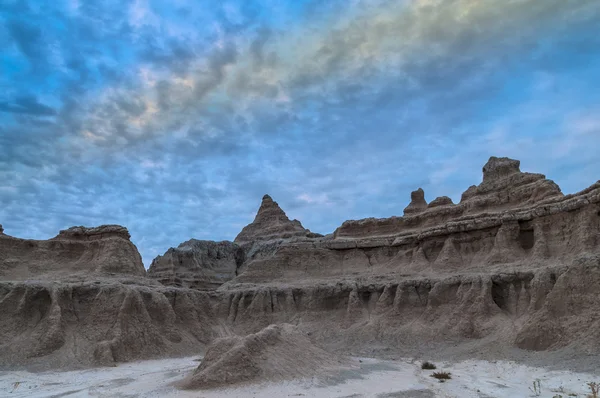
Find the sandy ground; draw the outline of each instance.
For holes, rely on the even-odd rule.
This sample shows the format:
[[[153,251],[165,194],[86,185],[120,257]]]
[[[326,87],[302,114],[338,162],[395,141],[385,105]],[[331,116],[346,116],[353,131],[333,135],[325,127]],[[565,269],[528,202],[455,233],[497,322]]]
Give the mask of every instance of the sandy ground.
[[[430,376],[433,371],[421,370],[418,362],[409,360],[387,361],[360,357],[360,369],[344,371],[335,377],[287,382],[268,383],[208,391],[179,391],[170,384],[181,379],[198,365],[198,357],[145,361],[123,364],[117,367],[61,372],[30,373],[23,371],[0,372],[0,397],[123,397],[318,397],[345,398],[374,397],[380,398],[481,397],[566,397],[571,396],[586,397],[590,390],[586,384],[591,381],[600,382],[600,373],[594,375],[564,371],[551,371],[504,361],[491,362],[474,360],[455,363],[438,363],[438,370],[450,371],[452,379],[442,383]],[[541,394],[536,396],[531,390],[534,380],[540,380]]]

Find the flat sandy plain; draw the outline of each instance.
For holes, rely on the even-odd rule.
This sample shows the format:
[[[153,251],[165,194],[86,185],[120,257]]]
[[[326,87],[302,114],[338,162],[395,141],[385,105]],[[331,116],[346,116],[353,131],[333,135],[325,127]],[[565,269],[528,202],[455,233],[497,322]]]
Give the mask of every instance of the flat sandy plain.
[[[537,396],[541,397],[573,396],[586,397],[589,392],[588,381],[600,382],[600,373],[595,374],[548,370],[505,361],[490,361],[471,360],[454,363],[437,363],[438,370],[451,372],[452,379],[442,383],[431,377],[432,371],[420,370],[420,362],[405,359],[385,360],[366,358],[353,358],[361,364],[358,370],[346,370],[336,376],[325,379],[317,378],[283,382],[246,385],[238,387],[205,391],[179,391],[172,385],[190,373],[200,363],[197,357],[143,361],[121,364],[116,367],[98,368],[74,371],[33,373],[22,371],[0,372],[0,397],[11,397],[55,398],[64,397],[119,397],[123,398],[146,397],[324,397],[332,398],[351,397],[401,398],[406,397],[422,398],[447,397],[489,397],[508,398]],[[540,380],[541,394],[537,395],[531,390],[535,380]]]

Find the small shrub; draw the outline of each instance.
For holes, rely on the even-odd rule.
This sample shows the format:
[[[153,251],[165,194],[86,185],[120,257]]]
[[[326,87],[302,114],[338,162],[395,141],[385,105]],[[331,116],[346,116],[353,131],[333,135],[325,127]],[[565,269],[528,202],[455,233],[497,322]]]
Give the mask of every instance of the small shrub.
[[[435,372],[430,376],[442,381],[443,381],[451,379],[451,374],[448,372]]]
[[[533,383],[533,387],[529,387],[530,391],[534,392],[534,396],[540,396],[541,394],[541,381],[538,379],[536,379]]]
[[[591,394],[587,396],[589,397],[592,398],[598,398],[600,391],[600,384],[595,382],[589,382],[587,384],[591,391]]]
[[[427,361],[423,363],[422,362],[421,369],[426,370],[432,370],[436,369],[436,366],[432,363]]]

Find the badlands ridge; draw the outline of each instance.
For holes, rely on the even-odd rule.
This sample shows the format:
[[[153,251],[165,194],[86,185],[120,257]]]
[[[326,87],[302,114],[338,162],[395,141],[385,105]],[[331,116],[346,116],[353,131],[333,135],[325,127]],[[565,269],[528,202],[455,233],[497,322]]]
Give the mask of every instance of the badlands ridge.
[[[0,233],[0,369],[47,369],[89,367],[127,361],[201,353],[214,341],[203,362],[188,383],[188,388],[213,383],[224,365],[272,346],[261,342],[269,336],[287,352],[306,361],[305,372],[315,366],[304,353],[327,357],[313,342],[335,354],[361,353],[415,356],[436,353],[495,354],[520,351],[543,351],[573,357],[584,354],[598,355],[600,346],[600,181],[577,194],[563,195],[557,185],[543,175],[521,172],[517,160],[492,157],[483,168],[483,182],[464,191],[459,204],[444,196],[427,203],[421,189],[414,191],[402,217],[346,221],[330,235],[323,236],[305,229],[298,220],[290,220],[276,202],[265,194],[255,219],[231,242],[190,240],[154,259],[147,273],[126,228],[118,226],[73,227],[46,241],[20,239]],[[252,362],[246,370],[254,374],[280,371],[266,363]]]

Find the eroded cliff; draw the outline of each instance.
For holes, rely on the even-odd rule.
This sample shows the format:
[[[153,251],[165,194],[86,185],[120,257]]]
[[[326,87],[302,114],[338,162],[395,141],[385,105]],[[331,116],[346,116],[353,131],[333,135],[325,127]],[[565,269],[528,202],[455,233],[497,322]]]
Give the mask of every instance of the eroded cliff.
[[[484,167],[482,184],[468,188],[457,205],[445,196],[426,203],[423,191],[415,191],[404,217],[348,221],[326,238],[304,229],[299,222],[289,220],[282,209],[266,195],[255,220],[232,242],[188,241],[156,258],[146,278],[139,270],[139,254],[122,228],[71,229],[48,241],[26,241],[0,234],[0,312],[9,315],[0,319],[0,362],[5,367],[56,364],[60,366],[104,364],[135,359],[199,352],[216,337],[255,333],[273,323],[291,323],[324,346],[343,352],[375,349],[390,350],[407,355],[443,352],[442,347],[461,348],[473,354],[513,349],[563,351],[572,356],[600,353],[600,321],[595,311],[600,305],[600,181],[579,193],[564,196],[557,185],[540,174],[521,173],[518,161],[493,157]],[[87,277],[73,281],[67,277],[73,272]]]
[[[483,183],[467,189],[458,205],[443,197],[427,204],[422,190],[414,191],[404,217],[347,221],[331,237],[273,240],[269,243],[255,242],[239,275],[218,290],[229,297],[222,302],[221,316],[242,333],[253,331],[261,325],[280,322],[297,322],[329,343],[347,348],[376,344],[399,348],[446,341],[491,341],[500,346],[539,350],[575,348],[581,352],[597,353],[600,343],[594,310],[599,304],[597,279],[600,274],[600,182],[574,195],[563,195],[557,185],[540,174],[521,173],[518,160],[492,157],[483,169]]]
[[[96,228],[74,227],[62,231],[54,238],[47,240],[35,240],[15,238],[4,233],[0,234],[0,280],[16,280],[35,279],[46,280],[71,276],[81,276],[87,278],[97,275],[108,275],[112,274],[136,276],[144,276],[146,272],[140,255],[136,247],[130,240],[130,234],[126,228],[116,225],[104,225]]]

